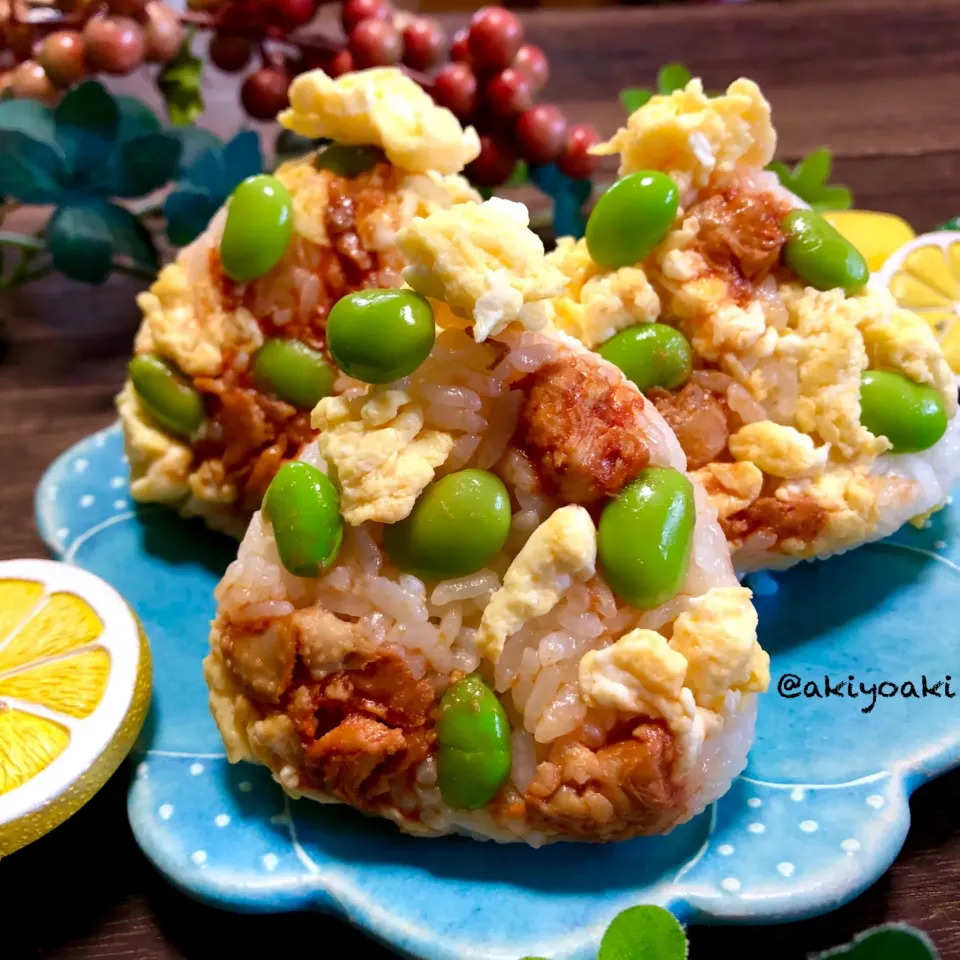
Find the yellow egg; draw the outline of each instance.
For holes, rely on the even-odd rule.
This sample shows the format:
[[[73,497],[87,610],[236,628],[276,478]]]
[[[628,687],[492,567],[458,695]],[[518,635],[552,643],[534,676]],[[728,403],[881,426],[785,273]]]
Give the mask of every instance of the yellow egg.
[[[147,640],[131,610],[113,588],[95,576],[69,564],[36,560],[16,560],[0,563],[0,856],[7,855],[45,834],[72,815],[100,789],[128,753],[143,724],[149,704],[151,685],[151,660]]]

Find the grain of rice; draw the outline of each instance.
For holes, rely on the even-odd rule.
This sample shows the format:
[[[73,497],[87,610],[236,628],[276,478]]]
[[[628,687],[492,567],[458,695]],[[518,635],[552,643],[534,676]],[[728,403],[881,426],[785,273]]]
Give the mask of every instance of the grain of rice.
[[[719,371],[704,369],[699,369],[692,372],[690,379],[706,390],[722,394],[724,394],[731,385],[736,382],[732,377]]]
[[[556,695],[561,685],[561,673],[558,664],[539,670],[530,693],[522,707],[523,711],[524,725],[529,732],[533,733],[543,712]],[[538,664],[538,659],[535,652],[529,649],[525,653],[525,659],[527,653],[532,653],[533,670]]]
[[[768,419],[767,411],[759,402],[755,400],[745,388],[740,383],[733,383],[727,391],[726,396],[729,408],[740,416],[745,423],[752,423]]]
[[[489,469],[501,458],[516,430],[524,397],[522,391],[516,390],[510,392],[494,405],[488,428],[484,434],[476,455],[477,467],[481,469]]]
[[[424,412],[424,418],[426,423],[431,426],[446,430],[458,430],[470,433],[479,433],[487,427],[487,421],[477,413],[461,408],[432,404]]]
[[[248,605],[234,610],[231,614],[231,619],[238,623],[273,618],[280,618],[293,613],[295,609],[292,603],[282,600],[276,601],[267,601]]]
[[[576,648],[576,639],[569,632],[553,631],[542,638],[538,646],[538,653],[540,664],[545,667],[550,666],[570,656]]]
[[[434,606],[440,607],[452,602],[475,598],[497,589],[500,585],[500,580],[491,570],[484,568],[472,574],[439,582],[435,587],[430,598],[430,603]]]
[[[534,732],[534,739],[540,743],[546,743],[572,732],[580,725],[586,714],[586,708],[580,696],[580,692],[578,683],[567,682],[542,712]]]
[[[482,400],[476,392],[463,387],[442,385],[421,380],[418,384],[418,392],[428,403],[469,410],[475,412],[481,410]]]
[[[474,434],[463,434],[456,441],[449,455],[438,473],[448,474],[460,469],[470,461],[480,443],[480,437]]]
[[[358,593],[384,612],[396,620],[419,622],[425,622],[428,618],[426,606],[420,598],[405,591],[397,584],[385,577],[371,576],[367,575],[358,580]]]
[[[512,761],[510,779],[518,791],[522,793],[526,791],[536,772],[537,761],[534,743],[529,734],[525,730],[515,729],[511,735],[512,751]]]
[[[445,611],[440,621],[440,632],[445,642],[452,644],[456,639],[460,632],[463,621],[462,607],[458,604],[454,604]]]

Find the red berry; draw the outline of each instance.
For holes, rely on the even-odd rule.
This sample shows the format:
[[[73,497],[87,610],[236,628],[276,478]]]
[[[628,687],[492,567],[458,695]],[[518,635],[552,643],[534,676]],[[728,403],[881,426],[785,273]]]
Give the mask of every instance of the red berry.
[[[41,66],[32,60],[25,60],[18,64],[12,71],[10,75],[9,90],[14,97],[19,98],[38,100],[48,103],[53,103],[57,97],[57,91]]]
[[[121,16],[132,17],[137,18],[144,10],[148,0],[108,0],[107,5],[112,13]]]
[[[527,74],[530,79],[534,92],[538,92],[547,82],[549,75],[549,68],[547,58],[543,51],[535,45],[525,44],[518,51],[512,65]]]
[[[569,128],[567,135],[567,140],[563,150],[556,162],[559,170],[566,175],[575,179],[585,179],[590,177],[599,163],[601,158],[588,153],[589,148],[600,142],[601,138],[595,129],[587,124],[578,124]]]
[[[468,47],[471,58],[478,68],[490,71],[502,70],[511,64],[523,41],[523,27],[516,15],[500,7],[484,7],[472,17],[468,40]]]
[[[469,120],[477,106],[477,81],[469,67],[462,63],[450,63],[443,67],[435,77],[432,95],[436,103],[448,109],[463,121]]]
[[[403,30],[403,62],[415,70],[427,70],[439,60],[444,42],[444,33],[436,21],[419,17],[411,20]]]
[[[292,28],[304,26],[313,20],[317,12],[318,0],[275,0],[275,11],[286,25]]]
[[[567,124],[563,113],[558,107],[551,105],[537,105],[523,112],[516,122],[514,129],[514,137],[521,156],[534,166],[542,165],[556,160],[566,144]]]
[[[494,117],[505,119],[522,112],[533,104],[533,96],[530,81],[526,74],[510,66],[494,76],[487,82],[485,90],[485,99]]]
[[[85,54],[86,62],[92,71],[115,75],[125,75],[130,73],[142,63],[146,52],[146,46],[143,30],[137,22],[125,17],[97,17],[88,21],[83,31],[86,48]]]
[[[341,19],[344,31],[348,36],[361,21],[368,19],[375,19],[384,20],[390,18],[391,10],[389,3],[384,0],[345,0],[341,9]]]
[[[265,66],[247,75],[241,88],[241,102],[246,112],[255,119],[274,120],[277,114],[288,106],[288,90],[291,76],[285,71],[275,66]]]
[[[173,10],[157,0],[150,0],[146,8],[146,19],[144,27],[147,60],[156,63],[164,63],[176,56],[182,45],[184,37],[184,30],[177,15]]]
[[[349,49],[343,48],[335,54],[330,62],[328,73],[331,77],[335,78],[347,73],[351,72],[355,69],[355,65],[353,56]]]
[[[451,61],[469,63],[470,59],[468,43],[469,31],[467,28],[462,28],[454,34],[450,49],[449,56]]]
[[[392,23],[384,20],[368,19],[360,22],[351,32],[349,41],[356,65],[358,69],[395,65],[400,61],[403,50],[403,41],[399,33]]]
[[[78,81],[87,74],[84,41],[80,33],[68,30],[61,30],[48,35],[43,41],[38,60],[50,81],[60,87],[67,87]]]
[[[224,72],[238,72],[244,69],[250,60],[252,49],[251,41],[247,38],[235,35],[216,33],[211,38],[209,45],[209,56],[214,65]]]
[[[471,181],[480,186],[495,187],[505,182],[512,172],[516,163],[516,156],[505,142],[486,135],[480,135],[480,152],[476,159],[466,168],[466,175]]]

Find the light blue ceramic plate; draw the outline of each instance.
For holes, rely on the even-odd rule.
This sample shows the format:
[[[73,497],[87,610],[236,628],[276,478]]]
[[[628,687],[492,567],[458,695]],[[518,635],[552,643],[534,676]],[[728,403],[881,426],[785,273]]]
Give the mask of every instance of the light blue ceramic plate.
[[[833,683],[896,684],[899,691],[863,713],[869,697],[785,698],[774,689],[762,700],[758,736],[747,772],[714,808],[668,837],[600,847],[563,844],[540,850],[455,839],[415,840],[349,810],[288,801],[262,768],[228,765],[208,710],[201,672],[215,585],[235,546],[158,508],[132,511],[119,429],[114,426],[77,444],[51,466],[38,488],[36,508],[40,533],[55,553],[107,579],[130,601],[146,628],[155,656],[155,694],[151,717],[138,748],[129,800],[129,819],[141,848],[171,882],[202,901],[237,911],[268,912],[315,909],[337,913],[398,950],[432,960],[515,960],[526,955],[575,960],[592,956],[606,923],[624,907],[643,902],[666,904],[685,922],[774,922],[823,913],[849,900],[876,880],[894,860],[909,827],[908,796],[917,786],[960,762],[960,712],[943,685],[925,698],[921,692],[955,670],[960,612],[960,545],[957,508],[948,508],[925,530],[906,529],[891,540],[830,561],[753,579],[764,647],[772,653],[773,686],[785,675]],[[899,695],[908,680],[916,686],[917,698]]]

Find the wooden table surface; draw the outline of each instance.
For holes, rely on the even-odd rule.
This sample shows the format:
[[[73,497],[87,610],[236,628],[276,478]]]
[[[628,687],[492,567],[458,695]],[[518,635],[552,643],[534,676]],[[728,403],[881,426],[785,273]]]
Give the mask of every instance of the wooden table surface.
[[[528,36],[547,50],[554,73],[546,93],[576,120],[589,119],[608,135],[623,118],[615,96],[623,86],[649,83],[660,63],[683,60],[714,89],[744,73],[758,80],[773,104],[783,159],[795,159],[809,149],[829,143],[837,158],[834,178],[853,186],[859,207],[893,211],[909,219],[920,232],[960,212],[960,4],[955,0],[824,0],[818,3],[543,12],[528,16]],[[389,954],[338,922],[321,916],[239,917],[201,908],[165,884],[137,850],[125,819],[126,768],[86,808],[50,836],[0,863],[0,959],[157,960],[274,955],[297,948],[322,956],[329,940],[366,958],[386,958]],[[0,307],[7,331],[0,354],[0,558],[45,555],[32,519],[32,493],[45,466],[68,445],[109,422],[138,317],[133,298],[137,285],[121,277],[92,289],[53,277],[5,298]],[[960,772],[918,790],[911,803],[913,823],[905,848],[890,871],[858,900],[818,920],[760,929],[696,928],[691,931],[693,959],[705,958],[726,947],[745,957],[800,958],[843,941],[867,925],[888,920],[911,921],[932,934],[944,958],[960,957]],[[211,79],[209,123],[224,135],[238,124],[234,80],[219,75]]]

